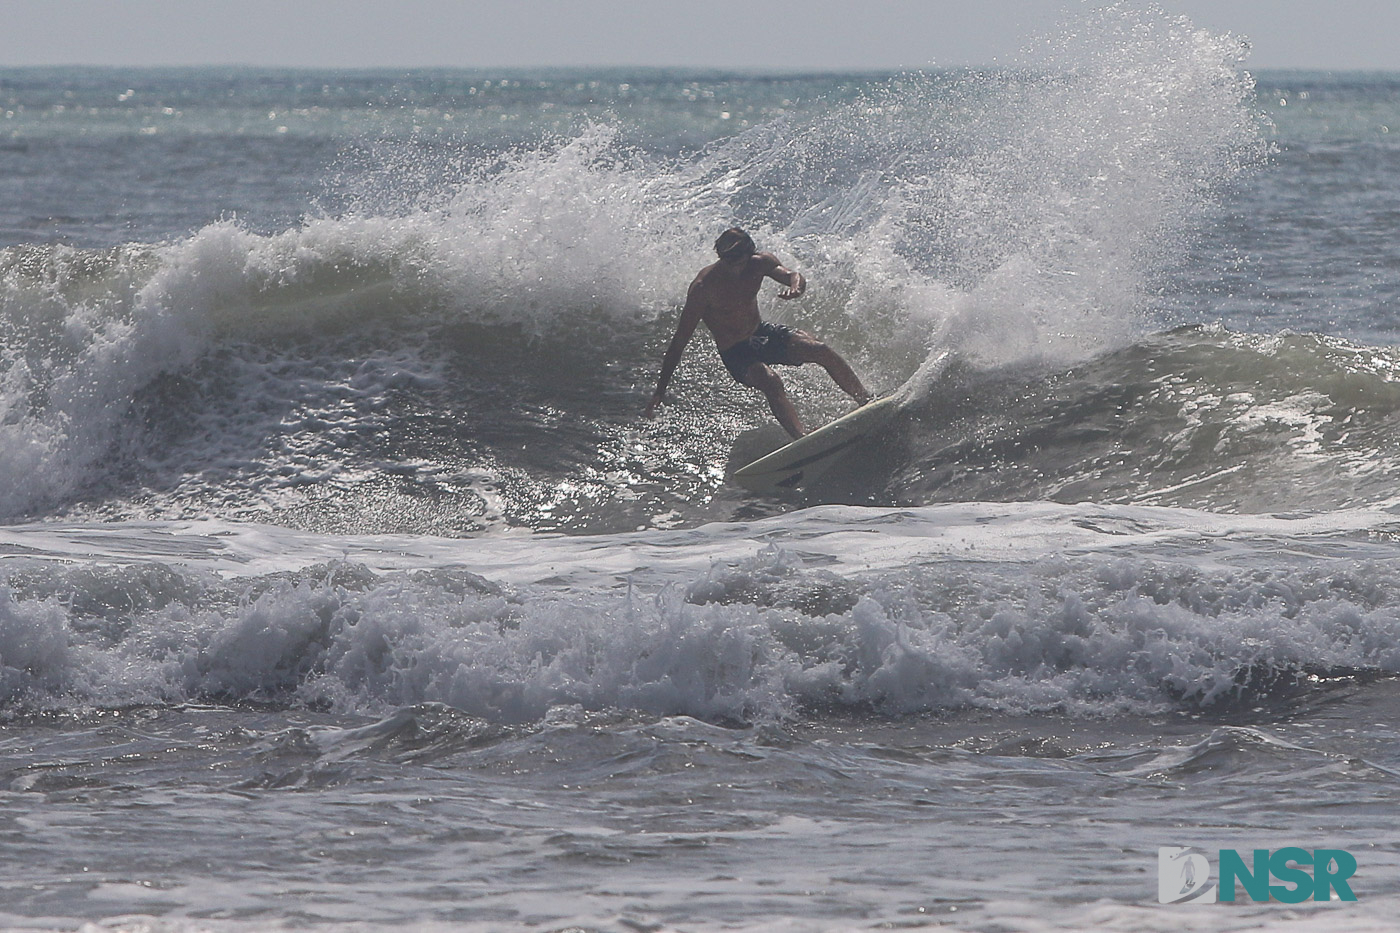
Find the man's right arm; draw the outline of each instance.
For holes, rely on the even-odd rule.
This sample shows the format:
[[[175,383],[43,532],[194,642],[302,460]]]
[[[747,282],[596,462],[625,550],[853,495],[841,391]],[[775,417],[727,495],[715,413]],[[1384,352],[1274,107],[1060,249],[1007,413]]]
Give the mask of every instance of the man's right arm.
[[[702,317],[704,306],[697,280],[691,287],[688,293],[686,302],[679,319],[676,332],[664,356],[661,370],[655,391],[648,406],[643,412],[643,416],[650,419],[655,417],[657,407],[666,400],[666,393],[671,377],[679,363],[685,349]]]

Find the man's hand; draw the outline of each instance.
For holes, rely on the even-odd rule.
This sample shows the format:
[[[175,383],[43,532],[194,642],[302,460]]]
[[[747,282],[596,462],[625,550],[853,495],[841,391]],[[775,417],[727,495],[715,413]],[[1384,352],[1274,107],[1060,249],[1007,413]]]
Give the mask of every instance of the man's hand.
[[[787,300],[799,298],[804,294],[806,287],[806,283],[805,279],[800,272],[792,272],[788,287],[778,294],[778,298]]]
[[[655,419],[657,412],[657,408],[666,402],[665,393],[663,390],[657,390],[653,395],[649,403],[643,413],[643,417],[649,420]]]

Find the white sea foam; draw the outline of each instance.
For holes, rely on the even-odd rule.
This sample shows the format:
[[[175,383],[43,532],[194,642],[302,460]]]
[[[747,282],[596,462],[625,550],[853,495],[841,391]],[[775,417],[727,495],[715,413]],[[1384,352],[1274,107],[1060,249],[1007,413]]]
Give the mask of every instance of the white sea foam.
[[[1395,547],[1358,538],[1357,532],[1391,535],[1395,518],[1384,510],[1306,517],[1223,517],[1161,509],[1036,506],[947,507],[897,511],[833,508],[747,525],[596,539],[505,536],[458,543],[417,538],[322,538],[274,529],[177,525],[13,528],[3,532],[6,545],[31,557],[7,564],[2,654],[8,703],[116,705],[220,698],[320,704],[355,712],[440,701],[493,721],[536,721],[556,704],[742,720],[789,717],[829,706],[900,712],[962,706],[1089,713],[1230,701],[1314,670],[1400,671],[1400,593],[1394,592]],[[36,561],[82,552],[98,560],[85,571]],[[173,573],[151,563],[152,550],[179,562]]]

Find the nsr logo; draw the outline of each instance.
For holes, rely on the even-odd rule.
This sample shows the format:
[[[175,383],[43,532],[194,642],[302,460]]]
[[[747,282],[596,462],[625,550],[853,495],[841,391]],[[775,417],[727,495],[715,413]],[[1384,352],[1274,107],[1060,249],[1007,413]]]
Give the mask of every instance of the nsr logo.
[[[1272,899],[1287,903],[1299,903],[1307,900],[1326,901],[1333,899],[1356,901],[1348,881],[1358,868],[1355,858],[1345,850],[1333,849],[1307,850],[1293,846],[1276,850],[1254,849],[1251,868],[1235,849],[1219,850],[1219,886],[1210,881],[1210,865],[1205,851],[1194,847],[1161,847],[1159,851],[1159,903],[1166,904],[1231,902],[1236,900],[1237,883],[1252,901],[1260,902]],[[1303,866],[1313,866],[1311,874]],[[1270,884],[1271,875],[1279,883]]]

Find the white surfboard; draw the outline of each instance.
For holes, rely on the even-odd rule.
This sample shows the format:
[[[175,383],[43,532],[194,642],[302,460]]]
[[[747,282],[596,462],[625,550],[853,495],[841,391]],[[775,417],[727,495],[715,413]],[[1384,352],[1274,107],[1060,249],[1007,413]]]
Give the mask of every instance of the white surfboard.
[[[915,393],[916,387],[930,385],[946,367],[951,355],[945,351],[932,357],[895,393],[873,401],[736,470],[732,479],[752,491],[770,494],[811,484],[845,456],[858,449],[883,427]]]
[[[826,471],[843,455],[858,445],[886,423],[898,408],[896,398],[891,396],[872,401],[736,471],[733,475],[735,481],[756,492],[774,492],[809,484]]]

